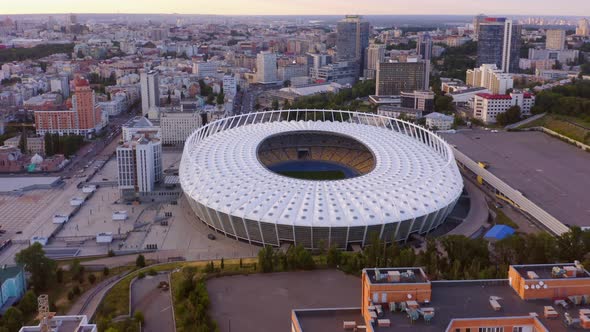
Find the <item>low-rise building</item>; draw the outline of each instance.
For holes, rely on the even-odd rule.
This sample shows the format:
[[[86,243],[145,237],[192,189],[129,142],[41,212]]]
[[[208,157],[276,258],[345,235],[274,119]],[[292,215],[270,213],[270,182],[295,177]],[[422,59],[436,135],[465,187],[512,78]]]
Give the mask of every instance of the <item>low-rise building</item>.
[[[427,127],[433,130],[439,130],[443,131],[452,129],[454,121],[454,117],[436,112],[429,113],[425,117]]]
[[[531,115],[531,109],[534,105],[535,101],[535,96],[529,93],[515,92],[507,95],[479,93],[474,98],[474,106],[473,104],[474,117],[481,120],[486,123],[495,123],[498,114],[506,112],[512,106],[520,106],[522,116],[527,116]]]
[[[590,292],[590,274],[578,262],[571,264],[514,265],[509,267],[508,279],[498,280],[450,280],[431,281],[423,269],[418,267],[398,268],[367,268],[362,271],[360,306],[349,308],[331,308],[297,309],[291,312],[291,332],[327,332],[347,330],[374,332],[394,331],[398,332],[425,331],[468,332],[525,332],[564,332],[579,328],[590,329],[590,310],[581,306],[587,306]]]
[[[122,126],[122,137],[123,141],[127,141],[131,140],[134,135],[147,132],[157,136],[160,132],[160,127],[156,126],[148,119],[142,116],[137,116],[132,118]]]
[[[27,145],[25,153],[45,155],[45,141],[44,137],[40,136],[35,136],[33,137],[26,137],[26,145]],[[5,140],[4,145],[12,147],[18,148],[21,137],[20,135]]]
[[[0,314],[2,314],[9,308],[23,297],[27,288],[26,283],[25,272],[22,266],[10,266],[4,265],[0,267]]]

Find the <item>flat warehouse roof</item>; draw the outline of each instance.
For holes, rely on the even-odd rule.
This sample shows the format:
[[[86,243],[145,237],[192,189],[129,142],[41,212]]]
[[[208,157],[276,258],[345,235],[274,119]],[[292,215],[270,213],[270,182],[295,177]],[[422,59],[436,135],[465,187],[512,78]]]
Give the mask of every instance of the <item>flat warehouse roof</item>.
[[[590,196],[588,192],[590,185],[590,153],[584,151],[540,132],[506,132],[494,133],[482,130],[459,131],[455,134],[443,134],[442,137],[476,162],[486,162],[489,166],[488,170],[566,225],[590,226]]]

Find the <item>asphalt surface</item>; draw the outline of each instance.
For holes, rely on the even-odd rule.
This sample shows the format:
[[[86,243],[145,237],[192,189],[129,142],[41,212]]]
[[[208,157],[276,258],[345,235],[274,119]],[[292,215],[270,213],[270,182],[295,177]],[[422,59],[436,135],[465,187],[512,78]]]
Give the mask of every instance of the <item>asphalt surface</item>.
[[[138,279],[133,283],[131,291],[132,312],[141,311],[146,319],[141,330],[144,332],[171,332],[175,330],[172,301],[170,290],[163,290],[157,287],[161,281],[169,282],[169,274],[160,274],[156,276],[147,276],[142,279]]]
[[[212,279],[207,282],[207,287],[211,303],[210,312],[213,319],[217,322],[221,332],[237,331],[244,332],[277,331],[289,331],[291,310],[296,309],[324,308],[329,307],[361,307],[361,284],[360,279],[336,270],[316,270],[318,271],[260,274],[245,276],[235,276]]]
[[[460,131],[455,134],[442,134],[445,139],[475,161],[485,161],[489,166],[488,170],[565,224],[569,225],[590,226],[590,196],[587,191],[590,186],[590,154],[559,140],[539,132],[494,132],[477,129],[475,130]]]

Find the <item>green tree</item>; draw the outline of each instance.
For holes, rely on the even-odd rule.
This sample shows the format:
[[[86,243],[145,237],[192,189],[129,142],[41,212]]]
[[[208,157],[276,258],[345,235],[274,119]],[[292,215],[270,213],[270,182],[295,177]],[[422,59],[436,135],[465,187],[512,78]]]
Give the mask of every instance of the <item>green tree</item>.
[[[505,112],[497,114],[496,120],[498,124],[504,126],[518,122],[521,118],[521,111],[520,106],[516,105],[511,107]]]
[[[31,273],[31,283],[36,291],[43,291],[48,289],[48,287],[55,277],[56,265],[55,261],[47,258],[41,244],[37,243],[34,244],[16,254],[15,259],[16,263],[19,264],[24,265],[27,272]]]
[[[146,266],[146,264],[145,257],[141,254],[137,256],[136,261],[136,266],[140,268],[142,268]]]
[[[2,317],[0,326],[6,327],[8,331],[13,332],[19,331],[19,329],[23,326],[25,322],[23,314],[18,308],[14,307],[9,307]]]
[[[219,105],[223,105],[225,101],[225,97],[224,93],[221,93],[217,95],[216,100],[216,104]]]
[[[266,273],[273,272],[274,270],[274,250],[271,246],[267,246],[265,247],[259,251],[258,256],[258,262],[262,270],[262,272]]]
[[[291,105],[288,99],[286,99],[283,104],[283,109],[285,109],[286,110],[291,109]]]
[[[107,276],[111,273],[110,272],[109,268],[105,266],[103,269],[103,275],[105,276]]]
[[[453,111],[454,111],[453,100],[454,99],[450,96],[442,95],[437,95],[436,94],[434,104],[435,102],[435,110],[436,112],[445,113],[449,113]]]
[[[94,284],[95,283],[97,279],[95,275],[92,273],[88,275],[88,280],[90,284]]]
[[[37,309],[37,297],[33,290],[28,290],[18,304],[18,308],[23,314],[28,315],[34,313]]]
[[[222,256],[220,264],[221,271],[222,270],[224,269],[224,259]]]
[[[145,321],[145,318],[142,312],[138,310],[134,312],[134,320],[138,323],[143,325]]]
[[[336,248],[337,247],[333,245],[328,249],[327,254],[327,262],[328,266],[333,267],[337,267],[340,263],[342,254],[340,250]]]
[[[27,133],[25,129],[23,129],[22,133],[21,133],[18,145],[18,147],[21,151],[22,153],[26,153],[28,152],[27,143]]]
[[[272,104],[271,106],[272,110],[278,110],[280,108],[279,105],[279,101],[277,99],[273,99]]]

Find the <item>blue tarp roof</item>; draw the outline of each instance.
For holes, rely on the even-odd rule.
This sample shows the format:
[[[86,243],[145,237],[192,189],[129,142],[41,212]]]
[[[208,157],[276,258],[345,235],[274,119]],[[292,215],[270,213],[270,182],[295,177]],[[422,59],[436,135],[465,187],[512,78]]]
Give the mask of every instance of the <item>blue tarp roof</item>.
[[[508,226],[504,225],[496,225],[490,229],[484,236],[485,239],[488,239],[501,240],[514,234],[514,229]]]

